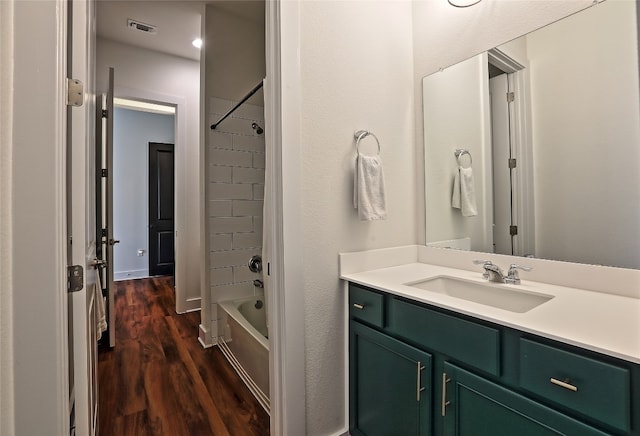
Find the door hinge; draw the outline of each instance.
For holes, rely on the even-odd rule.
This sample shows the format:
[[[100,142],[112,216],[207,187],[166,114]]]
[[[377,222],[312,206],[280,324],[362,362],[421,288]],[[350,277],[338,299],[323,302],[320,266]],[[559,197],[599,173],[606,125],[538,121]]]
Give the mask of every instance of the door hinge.
[[[106,228],[102,228],[101,231],[101,237],[107,237],[108,235],[108,229]]]
[[[512,169],[516,168],[517,164],[516,158],[509,158],[508,161],[508,166],[511,170]]]
[[[101,114],[102,118],[108,118],[108,110],[106,109],[102,109]]]
[[[108,177],[108,169],[101,169],[101,177],[105,178]]]
[[[84,280],[83,267],[80,265],[72,265],[67,267],[67,289],[69,293],[75,292],[79,291],[83,289]]]
[[[512,103],[515,99],[515,93],[513,92],[509,92],[506,94],[507,102]]]
[[[78,80],[74,79],[67,78],[67,106],[82,106],[84,101],[84,94],[83,83]]]
[[[513,236],[519,235],[518,234],[518,226],[516,225],[511,225],[510,228],[510,235]]]

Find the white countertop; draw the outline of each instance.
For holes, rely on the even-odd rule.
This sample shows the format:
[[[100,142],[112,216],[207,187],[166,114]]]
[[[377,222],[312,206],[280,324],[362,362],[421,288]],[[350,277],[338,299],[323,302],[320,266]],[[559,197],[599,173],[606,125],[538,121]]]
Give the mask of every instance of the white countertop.
[[[415,262],[396,266],[371,269],[359,272],[343,273],[340,278],[393,294],[520,330],[640,364],[640,299],[630,297],[530,281],[523,278],[520,285],[505,284],[500,286],[517,288],[554,296],[554,298],[524,313],[517,313],[410,286],[404,284],[443,275],[484,283],[480,272]]]

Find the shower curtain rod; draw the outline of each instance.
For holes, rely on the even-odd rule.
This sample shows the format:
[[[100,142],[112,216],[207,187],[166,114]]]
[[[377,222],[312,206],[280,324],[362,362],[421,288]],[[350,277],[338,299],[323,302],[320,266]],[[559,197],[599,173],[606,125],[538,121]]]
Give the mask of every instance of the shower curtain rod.
[[[215,123],[210,126],[212,130],[215,130],[218,125],[223,121],[252,96],[261,88],[263,87],[263,79],[250,91],[231,109],[224,115]]]

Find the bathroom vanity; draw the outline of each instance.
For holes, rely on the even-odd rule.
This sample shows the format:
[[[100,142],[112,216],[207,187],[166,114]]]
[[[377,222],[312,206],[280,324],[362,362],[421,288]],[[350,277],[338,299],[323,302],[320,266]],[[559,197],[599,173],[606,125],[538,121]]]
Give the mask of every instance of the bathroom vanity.
[[[591,435],[613,434],[640,435],[640,298],[526,280],[523,273],[521,285],[489,284],[482,277],[482,268],[472,266],[468,269],[412,261],[409,250],[397,250],[375,258],[381,253],[365,252],[359,257],[353,252],[346,261],[341,254],[341,277],[346,281],[349,334],[349,426],[351,435],[542,435],[546,434]],[[536,267],[565,268],[572,265],[531,259]],[[443,257],[459,257],[459,263],[478,253],[452,253],[448,252]],[[427,249],[432,259],[438,249]],[[392,260],[386,267],[384,257]],[[515,303],[509,301],[512,292]]]

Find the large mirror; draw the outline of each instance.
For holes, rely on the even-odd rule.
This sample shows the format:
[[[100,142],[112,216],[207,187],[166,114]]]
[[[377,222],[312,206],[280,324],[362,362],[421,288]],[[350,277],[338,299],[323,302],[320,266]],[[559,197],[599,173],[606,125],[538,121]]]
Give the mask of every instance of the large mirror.
[[[638,61],[638,31],[636,2],[607,0],[562,20],[424,78],[423,91],[425,154],[426,238],[427,245],[640,269],[640,103]]]

